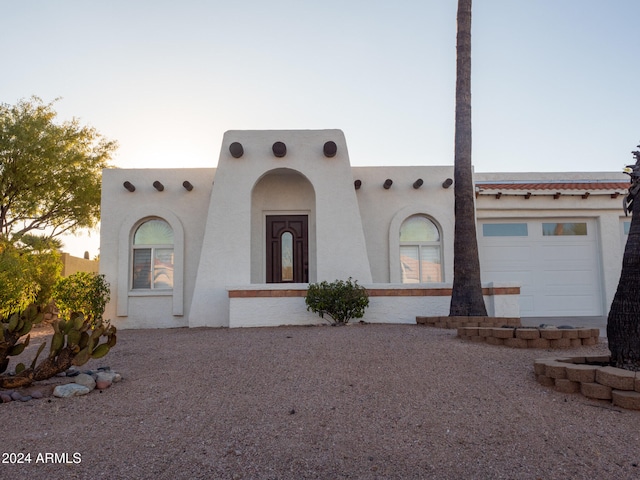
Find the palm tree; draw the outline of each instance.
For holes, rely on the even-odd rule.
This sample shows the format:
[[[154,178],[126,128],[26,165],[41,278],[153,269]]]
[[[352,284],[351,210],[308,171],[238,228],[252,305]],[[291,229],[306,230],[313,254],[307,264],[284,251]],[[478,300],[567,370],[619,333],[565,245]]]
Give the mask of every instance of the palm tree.
[[[472,0],[458,0],[457,27],[456,113],[455,124],[454,197],[455,197],[454,268],[453,289],[450,308],[450,316],[486,316],[487,312],[482,293],[479,259],[476,230],[474,188],[472,174],[471,154],[472,148],[471,105],[471,22]]]
[[[640,371],[640,226],[640,200],[636,197],[640,188],[640,151],[633,152],[637,164],[628,167],[628,172],[631,177],[631,183],[628,195],[625,200],[625,214],[630,209],[632,216],[629,233],[623,257],[622,269],[618,287],[609,312],[607,326],[607,334],[612,364],[616,367],[634,371]]]

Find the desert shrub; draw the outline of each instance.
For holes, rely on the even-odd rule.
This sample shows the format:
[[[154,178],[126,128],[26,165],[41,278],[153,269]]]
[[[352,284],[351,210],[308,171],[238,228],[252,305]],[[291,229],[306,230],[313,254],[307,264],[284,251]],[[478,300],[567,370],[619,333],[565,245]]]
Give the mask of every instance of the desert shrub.
[[[325,281],[309,285],[308,291],[305,300],[307,307],[307,311],[312,311],[318,314],[321,318],[325,319],[325,315],[329,317],[328,322],[335,325],[342,325],[346,324],[353,318],[362,318],[369,303],[368,294],[365,288],[357,284],[357,281],[353,281],[350,277],[347,281],[339,280],[329,283]]]
[[[104,275],[88,272],[79,272],[61,279],[55,284],[53,293],[55,302],[63,318],[69,318],[73,312],[81,312],[87,318],[94,322],[98,322],[102,321],[102,316],[110,299],[110,287]]]

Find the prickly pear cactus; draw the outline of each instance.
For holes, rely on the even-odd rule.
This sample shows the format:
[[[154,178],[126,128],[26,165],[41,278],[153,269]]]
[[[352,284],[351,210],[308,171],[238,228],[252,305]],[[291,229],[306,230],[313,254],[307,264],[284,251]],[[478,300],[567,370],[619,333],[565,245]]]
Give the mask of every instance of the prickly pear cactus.
[[[16,388],[30,385],[34,381],[44,380],[50,378],[74,365],[79,366],[84,364],[91,358],[97,359],[106,355],[112,347],[116,345],[117,340],[115,327],[104,321],[95,322],[80,313],[72,313],[68,320],[61,319],[55,320],[52,324],[54,331],[50,342],[49,355],[43,361],[36,365],[37,359],[44,349],[47,342],[42,343],[29,369],[23,363],[17,364],[15,376],[1,375],[6,370],[8,363],[8,356],[21,354],[29,343],[29,335],[24,341],[17,343],[21,336],[15,336],[21,332],[30,331],[32,323],[42,321],[31,310],[22,321],[19,316],[6,321],[2,320],[2,338],[0,342],[0,354],[5,353],[0,359],[5,359],[0,366],[0,388]]]
[[[0,318],[0,387],[5,388],[15,388],[32,382],[31,378],[32,372],[25,368],[23,364],[16,365],[16,376],[10,376],[1,375],[7,370],[10,356],[16,356],[21,354],[29,344],[30,338],[29,333],[34,325],[39,324],[44,319],[44,314],[40,306],[31,305],[23,311],[10,314],[9,316]]]
[[[73,365],[79,366],[84,364],[91,358],[97,359],[105,356],[116,343],[116,328],[105,321],[96,322],[86,317],[82,313],[74,312],[67,321],[60,319],[52,323],[54,333],[51,339],[49,356],[34,369],[34,380],[44,380],[66,370]]]
[[[22,312],[17,312],[5,317],[0,318],[0,373],[4,372],[8,366],[9,356],[15,356],[21,354],[29,343],[30,336],[28,335],[34,325],[39,323],[45,318],[41,308],[35,305],[31,305]]]

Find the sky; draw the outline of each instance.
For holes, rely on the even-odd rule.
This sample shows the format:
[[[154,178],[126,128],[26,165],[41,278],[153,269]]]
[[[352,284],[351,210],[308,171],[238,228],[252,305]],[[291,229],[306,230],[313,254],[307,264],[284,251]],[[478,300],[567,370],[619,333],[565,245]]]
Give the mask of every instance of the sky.
[[[10,104],[35,95],[53,104],[60,121],[76,118],[120,144],[112,165],[122,168],[215,167],[223,135],[226,130],[279,129],[343,129],[353,166],[453,164],[457,1],[449,0],[0,0],[0,42],[3,46],[0,102]],[[630,153],[640,141],[640,27],[640,0],[475,0],[473,7],[472,56],[473,165],[477,172],[618,171],[633,159]],[[97,256],[98,232],[69,241],[66,250],[81,257],[84,249]]]

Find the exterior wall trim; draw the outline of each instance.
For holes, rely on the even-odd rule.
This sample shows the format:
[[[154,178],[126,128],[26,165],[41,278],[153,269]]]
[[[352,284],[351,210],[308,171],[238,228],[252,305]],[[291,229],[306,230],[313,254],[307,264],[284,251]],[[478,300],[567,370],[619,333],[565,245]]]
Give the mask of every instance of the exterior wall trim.
[[[261,289],[228,289],[228,298],[246,298],[305,297],[308,288],[284,289],[259,288]],[[374,288],[366,288],[370,297],[402,296],[451,296],[452,292],[452,288],[443,287],[424,287],[422,288],[396,289]],[[520,295],[520,287],[483,287],[483,296],[509,295]]]

